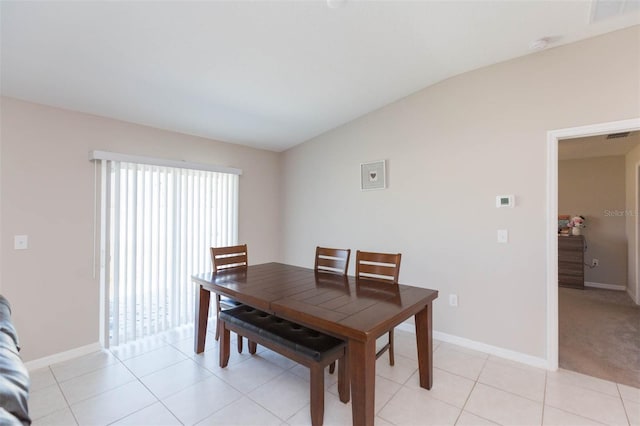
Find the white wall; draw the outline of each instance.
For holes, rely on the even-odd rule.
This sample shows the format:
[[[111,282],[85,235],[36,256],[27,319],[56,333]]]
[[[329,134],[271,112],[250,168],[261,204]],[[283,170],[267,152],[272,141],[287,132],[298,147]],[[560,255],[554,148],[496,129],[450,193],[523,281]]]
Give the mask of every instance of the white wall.
[[[638,177],[637,171],[640,166],[640,146],[638,146],[628,153],[625,159],[626,163],[626,206],[625,210],[626,222],[626,231],[628,243],[628,274],[627,278],[628,282],[627,291],[637,304],[640,304],[640,284],[638,281],[638,271],[636,270],[638,261],[637,241],[635,241],[639,216],[638,208],[637,207],[640,184]]]
[[[99,280],[92,275],[94,186],[94,166],[87,158],[90,150],[103,150],[130,154],[199,162],[241,168],[239,208],[239,239],[250,246],[250,263],[261,263],[280,259],[280,200],[279,180],[280,168],[279,154],[170,132],[2,97],[1,134],[1,227],[2,236],[0,281],[3,292],[13,305],[13,317],[21,339],[23,359],[28,361],[98,342]],[[13,251],[13,235],[28,234],[29,250]]]
[[[311,267],[316,244],[403,253],[400,281],[440,290],[434,312],[435,330],[544,359],[546,348],[546,135],[548,130],[640,117],[639,78],[640,28],[636,27],[542,52],[451,78],[349,123],[283,153],[283,251],[284,261]],[[359,188],[359,163],[379,159],[388,159],[389,189],[382,191],[361,192]],[[495,195],[516,194],[515,209],[495,209]],[[496,229],[509,229],[509,244],[496,244]],[[459,294],[459,308],[448,307],[447,299],[450,293]]]
[[[558,213],[572,216],[581,215],[585,217],[585,228],[581,230],[586,240],[587,246],[584,262],[588,264],[595,258],[599,259],[599,266],[595,268],[585,267],[585,282],[627,287],[627,259],[628,245],[624,213],[625,209],[625,156],[610,156],[558,161]]]

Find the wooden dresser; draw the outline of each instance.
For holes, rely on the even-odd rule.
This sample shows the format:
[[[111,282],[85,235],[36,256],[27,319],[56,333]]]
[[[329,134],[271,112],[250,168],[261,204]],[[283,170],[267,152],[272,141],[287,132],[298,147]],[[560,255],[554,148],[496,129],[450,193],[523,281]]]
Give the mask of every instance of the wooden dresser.
[[[584,289],[584,244],[585,246],[584,236],[558,236],[558,284],[562,287],[569,287],[573,288]]]

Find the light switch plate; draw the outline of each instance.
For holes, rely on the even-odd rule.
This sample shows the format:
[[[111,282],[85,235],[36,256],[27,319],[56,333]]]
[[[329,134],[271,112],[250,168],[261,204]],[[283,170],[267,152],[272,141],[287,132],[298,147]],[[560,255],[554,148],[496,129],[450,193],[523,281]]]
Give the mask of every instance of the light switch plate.
[[[23,250],[28,249],[28,236],[26,235],[18,235],[14,236],[14,249],[17,250]]]
[[[453,307],[457,307],[458,305],[458,298],[457,294],[450,294],[449,297],[449,305]]]
[[[504,229],[499,229],[497,232],[497,242],[500,243],[508,243],[508,230]]]
[[[499,208],[505,207],[512,208],[515,206],[515,196],[513,195],[499,195],[497,196],[496,197],[496,207]]]

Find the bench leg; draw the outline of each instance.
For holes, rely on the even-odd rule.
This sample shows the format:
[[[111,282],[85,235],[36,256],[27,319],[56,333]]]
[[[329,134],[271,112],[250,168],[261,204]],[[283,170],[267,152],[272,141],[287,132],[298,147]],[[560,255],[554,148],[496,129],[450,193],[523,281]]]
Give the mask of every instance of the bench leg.
[[[242,353],[243,349],[243,338],[239,333],[237,336],[237,347],[238,353]]]
[[[220,322],[219,315],[221,310],[220,303],[220,295],[216,294],[216,322],[216,329],[215,340],[218,341],[219,339],[221,327],[220,329]]]
[[[338,389],[340,400],[344,403],[348,403],[350,399],[350,381],[349,370],[348,357],[346,353],[339,359],[338,364]]]
[[[256,353],[257,349],[257,343],[250,340],[248,340],[248,343],[249,353],[252,354],[252,355]]]
[[[224,369],[228,364],[229,359],[230,355],[230,331],[226,327],[224,321],[219,321],[220,326],[221,330],[221,336],[219,348],[219,366]]]
[[[310,367],[310,407],[311,421],[313,426],[320,426],[323,424],[324,408],[324,368],[316,364]]]

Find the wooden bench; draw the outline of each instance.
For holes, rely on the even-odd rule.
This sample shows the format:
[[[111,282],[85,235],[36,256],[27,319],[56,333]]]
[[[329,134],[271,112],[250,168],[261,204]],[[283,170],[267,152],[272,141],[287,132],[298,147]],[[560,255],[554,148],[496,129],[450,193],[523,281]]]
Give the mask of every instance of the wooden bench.
[[[230,354],[230,330],[246,337],[251,343],[253,347],[251,353],[255,353],[255,344],[259,344],[301,364],[310,369],[310,410],[312,425],[317,426],[322,425],[324,412],[324,370],[326,366],[337,360],[338,364],[338,389],[341,402],[348,403],[350,396],[350,382],[346,355],[347,345],[344,341],[288,321],[265,312],[244,305],[220,312],[220,317],[222,338],[220,344],[220,368],[227,367]]]

